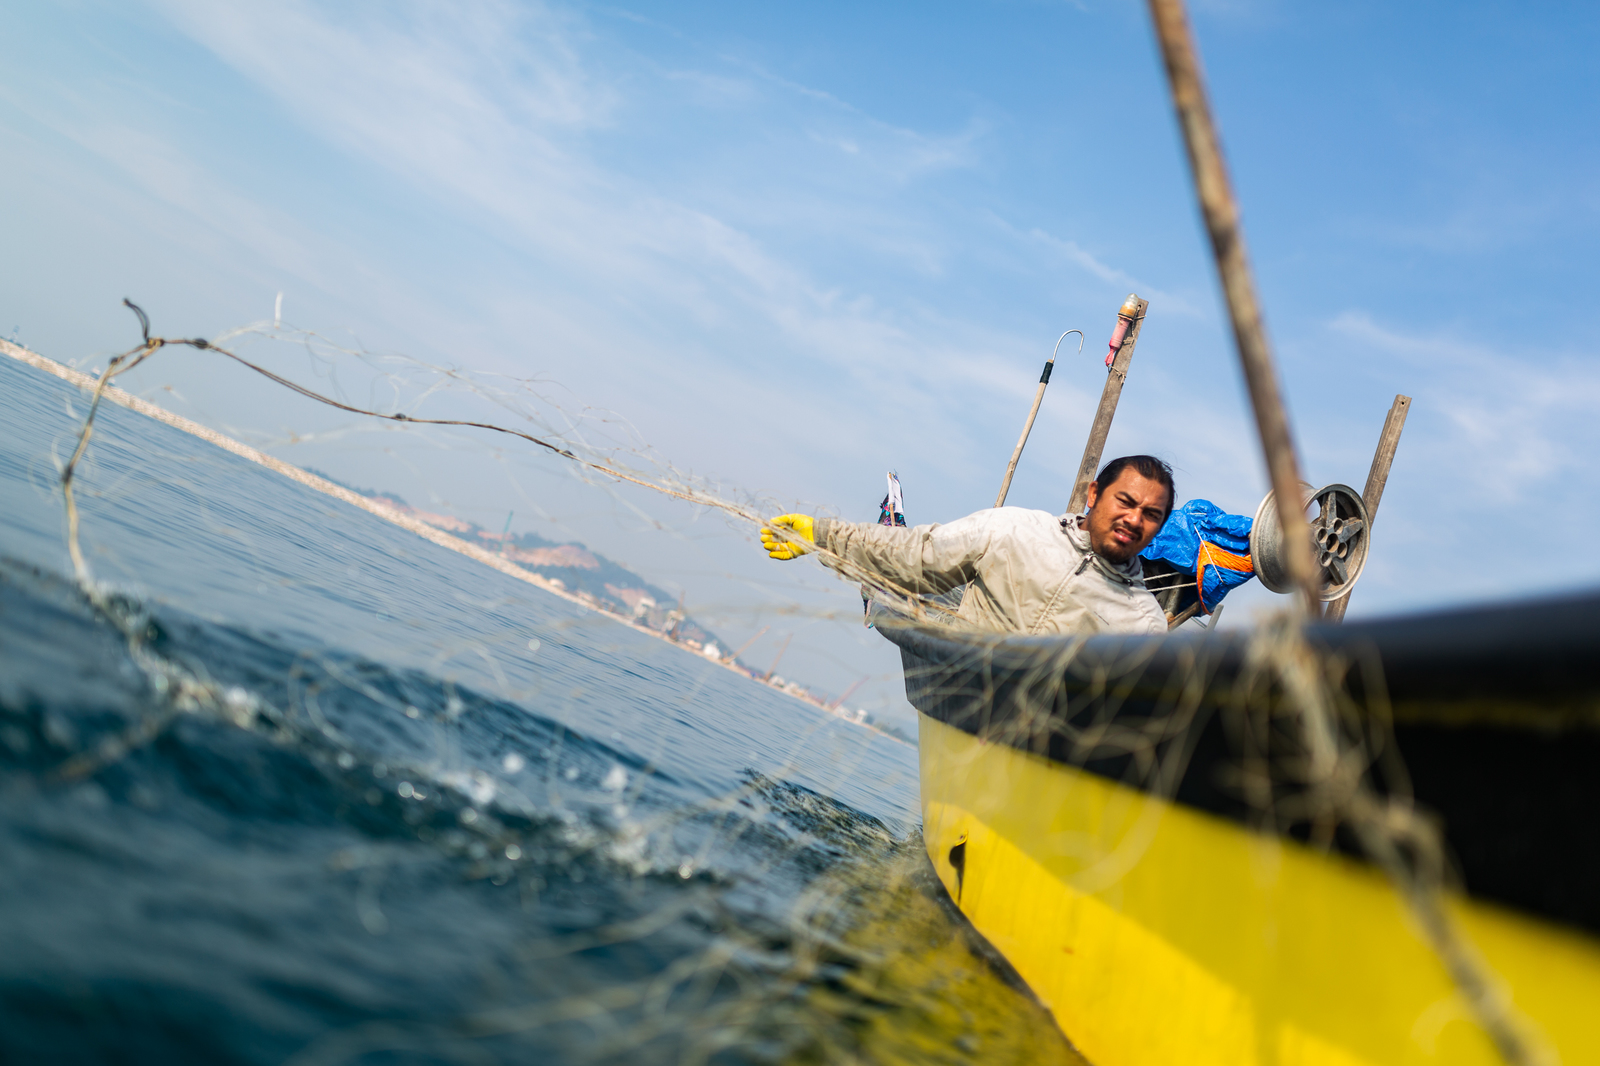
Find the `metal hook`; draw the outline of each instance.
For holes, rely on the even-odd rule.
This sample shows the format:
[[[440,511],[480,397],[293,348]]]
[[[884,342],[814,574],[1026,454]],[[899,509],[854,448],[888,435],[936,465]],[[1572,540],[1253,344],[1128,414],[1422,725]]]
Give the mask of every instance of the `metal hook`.
[[[1057,341],[1050,360],[1053,364],[1061,342],[1069,335],[1076,332],[1080,337],[1080,343],[1078,351],[1081,354],[1084,342],[1084,335],[1082,330],[1076,329],[1071,329],[1064,332]]]

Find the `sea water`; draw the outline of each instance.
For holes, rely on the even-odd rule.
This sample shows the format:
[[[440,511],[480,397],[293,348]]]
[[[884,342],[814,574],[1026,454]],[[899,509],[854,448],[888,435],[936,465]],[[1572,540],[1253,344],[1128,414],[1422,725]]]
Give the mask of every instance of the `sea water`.
[[[58,468],[75,444],[88,404],[79,389],[10,359],[0,359],[0,1062],[169,1063],[1072,1062],[1048,1015],[1005,973],[949,905],[920,852],[915,749],[838,719],[134,412],[104,404],[76,488],[87,565],[110,596],[98,606],[71,580]]]

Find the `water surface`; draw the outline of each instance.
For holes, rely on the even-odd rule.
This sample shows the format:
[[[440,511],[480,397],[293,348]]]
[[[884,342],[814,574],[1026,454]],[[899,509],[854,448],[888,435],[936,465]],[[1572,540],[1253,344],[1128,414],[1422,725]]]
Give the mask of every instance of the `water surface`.
[[[105,405],[79,483],[83,546],[96,579],[116,593],[96,605],[70,580],[56,465],[71,449],[87,403],[75,388],[11,360],[0,360],[0,870],[0,1057],[7,1061],[170,1063],[857,1062],[1072,1061],[1048,1017],[993,966],[937,887],[919,847],[914,749],[858,728],[120,407]]]

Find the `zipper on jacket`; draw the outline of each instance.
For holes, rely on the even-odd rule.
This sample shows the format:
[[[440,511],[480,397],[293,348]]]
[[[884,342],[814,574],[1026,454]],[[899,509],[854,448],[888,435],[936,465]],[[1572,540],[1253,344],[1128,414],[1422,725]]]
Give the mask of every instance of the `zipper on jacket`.
[[[1067,584],[1075,578],[1082,575],[1093,560],[1092,552],[1084,555],[1078,568],[1060,582],[1036,620],[1026,631],[1030,635],[1038,633],[1038,628],[1045,618],[1049,617]]]

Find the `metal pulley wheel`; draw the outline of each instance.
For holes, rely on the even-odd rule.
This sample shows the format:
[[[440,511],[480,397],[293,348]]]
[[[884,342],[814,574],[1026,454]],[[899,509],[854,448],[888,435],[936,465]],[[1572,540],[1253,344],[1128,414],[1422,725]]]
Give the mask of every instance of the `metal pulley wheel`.
[[[1367,557],[1369,521],[1364,503],[1359,493],[1344,484],[1331,484],[1315,490],[1302,483],[1305,492],[1302,502],[1308,511],[1314,504],[1319,512],[1308,518],[1313,544],[1314,562],[1319,571],[1318,598],[1324,601],[1337,599],[1352,589],[1361,574]],[[1279,516],[1273,493],[1268,493],[1258,508],[1250,534],[1250,550],[1255,572],[1265,587],[1276,593],[1290,593],[1293,588]]]

